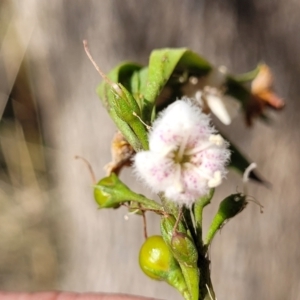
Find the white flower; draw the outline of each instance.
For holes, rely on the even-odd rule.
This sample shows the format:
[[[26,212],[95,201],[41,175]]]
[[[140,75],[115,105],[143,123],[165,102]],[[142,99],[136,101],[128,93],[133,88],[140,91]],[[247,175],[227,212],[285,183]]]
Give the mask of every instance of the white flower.
[[[204,112],[212,112],[223,124],[228,125],[230,124],[232,120],[238,113],[242,105],[234,98],[228,95],[224,94],[224,86],[226,82],[227,74],[227,69],[222,66],[218,68],[213,68],[207,76],[199,78],[193,77],[189,78],[189,83],[183,87],[183,94],[189,97],[193,97],[201,107]]]
[[[206,86],[203,91],[197,91],[195,95],[195,99],[201,106],[206,105],[209,109],[222,123],[226,125],[230,125],[233,118],[237,116],[239,109],[240,111],[241,104],[236,100],[232,97],[228,95],[224,95],[221,91],[216,88]]]
[[[185,205],[189,207],[198,199],[208,193],[210,188],[218,186],[227,172],[225,166],[230,156],[230,152],[227,148],[228,144],[223,139],[210,124],[210,118],[188,99],[184,99],[176,101],[170,105],[160,114],[153,124],[153,127],[149,135],[149,151],[142,151],[137,153],[134,159],[135,173],[145,181],[154,192],[163,192],[168,199],[175,202],[179,205]]]

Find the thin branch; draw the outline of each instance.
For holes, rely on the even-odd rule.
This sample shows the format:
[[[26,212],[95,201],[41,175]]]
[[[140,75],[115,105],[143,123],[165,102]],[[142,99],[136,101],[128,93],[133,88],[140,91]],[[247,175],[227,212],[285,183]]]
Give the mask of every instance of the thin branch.
[[[95,174],[92,167],[88,161],[84,158],[80,156],[75,156],[75,159],[80,159],[85,163],[87,167],[89,172],[92,179],[93,184],[96,184],[97,183]]]

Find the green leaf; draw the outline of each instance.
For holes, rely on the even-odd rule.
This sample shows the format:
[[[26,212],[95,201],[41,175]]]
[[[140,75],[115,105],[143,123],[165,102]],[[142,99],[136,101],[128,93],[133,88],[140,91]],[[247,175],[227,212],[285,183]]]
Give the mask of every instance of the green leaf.
[[[195,53],[185,48],[174,49],[166,48],[164,49],[154,50],[151,54],[149,64],[148,77],[147,88],[144,95],[145,97],[145,105],[147,113],[147,118],[151,118],[152,110],[156,99],[166,84],[169,80],[175,69],[183,74],[187,72],[199,76],[207,74],[212,68],[210,64],[204,59]]]
[[[163,211],[163,207],[159,204],[153,200],[151,200],[140,194],[138,194],[129,189],[118,177],[116,174],[112,173],[111,175],[100,180],[94,187],[94,194],[95,200],[98,204],[100,208],[113,208],[117,207],[122,203],[130,201],[136,202],[142,205],[144,209],[149,209],[159,211]]]
[[[134,73],[142,68],[142,66],[138,64],[131,62],[123,62],[117,66],[112,70],[111,70],[107,76],[112,81],[116,83],[121,83],[127,90],[131,91],[131,78]],[[97,89],[97,93],[106,108],[108,105],[108,92],[111,88],[109,84],[107,82],[103,81],[98,85]]]
[[[132,94],[135,98],[143,112],[144,96],[147,85],[148,72],[148,68],[144,67],[139,70],[135,71],[132,75],[130,79],[130,85],[131,89],[130,90]]]
[[[261,67],[260,63],[256,68],[248,72],[240,74],[233,76],[234,80],[235,80],[240,83],[246,83],[254,80],[258,74]]]
[[[132,87],[131,78],[135,72],[141,69],[141,66],[133,63],[123,63],[115,68],[108,74],[108,78],[114,83],[119,83],[117,86],[117,90],[108,82],[104,81],[97,87],[97,93],[111,117],[120,131],[121,131],[125,138],[131,145],[135,151],[148,148],[147,133],[145,126],[140,121],[133,113],[134,113],[141,118],[141,113],[140,106],[130,92]]]
[[[142,149],[142,145],[138,138],[130,126],[120,118],[117,114],[115,110],[111,109],[108,110],[108,111],[112,119],[130,145],[132,146],[135,151]]]

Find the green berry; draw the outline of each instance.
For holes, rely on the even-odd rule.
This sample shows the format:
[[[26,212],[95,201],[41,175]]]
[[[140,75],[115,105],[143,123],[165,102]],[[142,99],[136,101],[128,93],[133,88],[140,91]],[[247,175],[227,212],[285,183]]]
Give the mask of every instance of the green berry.
[[[152,236],[147,238],[140,250],[139,259],[139,263],[141,268],[146,275],[153,279],[158,280],[165,280],[169,271],[171,266],[172,255],[168,247],[161,236]]]

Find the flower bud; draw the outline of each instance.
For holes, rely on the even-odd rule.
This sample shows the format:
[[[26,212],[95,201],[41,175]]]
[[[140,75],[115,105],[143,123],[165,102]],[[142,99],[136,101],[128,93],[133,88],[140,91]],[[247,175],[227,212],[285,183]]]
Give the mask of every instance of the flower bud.
[[[119,83],[120,84],[112,84],[112,97],[109,97],[110,104],[110,108],[111,112],[115,112],[117,116],[131,128],[138,139],[141,145],[143,150],[148,150],[149,146],[148,145],[148,139],[146,127],[140,119],[141,115],[141,111],[139,106],[137,102],[133,96],[123,85]],[[122,128],[118,128],[121,130],[122,132]]]
[[[197,265],[198,253],[194,243],[191,238],[187,234],[187,232],[182,223],[178,223],[178,228],[174,233],[174,228],[176,221],[173,216],[162,217],[161,224],[161,231],[163,236],[165,240],[169,245],[174,256],[178,262],[183,264],[187,266],[193,266]]]
[[[238,194],[233,194],[225,198],[220,204],[218,211],[213,220],[208,231],[205,241],[205,245],[208,246],[211,242],[214,236],[219,229],[224,225],[226,221],[232,218],[242,211],[248,203],[245,195],[241,193],[236,193]]]
[[[198,254],[197,250],[194,243],[188,235],[184,233],[174,233],[171,240],[171,246],[172,252],[177,261],[186,265],[187,266],[193,267],[197,266]]]
[[[175,257],[179,264],[182,272],[190,294],[192,300],[198,300],[199,292],[199,271],[197,265],[198,255],[197,250],[192,240],[188,237],[187,232],[182,222],[179,222],[176,231],[174,231],[174,227],[176,222],[175,218],[170,215],[166,217],[162,217],[161,222],[161,232],[164,240],[169,247],[174,257]]]
[[[161,220],[161,232],[163,237],[166,242],[166,243],[170,245],[171,243],[172,238],[174,229],[176,222],[175,218],[171,215],[167,215],[169,216],[163,216]],[[186,230],[182,222],[179,222],[177,228],[177,232],[184,233],[186,233]]]
[[[220,214],[224,219],[224,221],[231,218],[235,216],[243,210],[247,204],[246,197],[245,195],[241,193],[236,193],[238,194],[233,194],[224,199],[220,204],[218,212],[219,216]]]
[[[131,94],[123,85],[119,83],[120,84],[114,84],[112,85],[113,93],[114,96],[112,101],[111,99],[111,107],[115,110],[117,114],[121,119],[127,123],[129,123],[133,121],[136,121],[136,117],[133,114],[133,112],[140,116],[140,109],[138,104],[134,97]]]

